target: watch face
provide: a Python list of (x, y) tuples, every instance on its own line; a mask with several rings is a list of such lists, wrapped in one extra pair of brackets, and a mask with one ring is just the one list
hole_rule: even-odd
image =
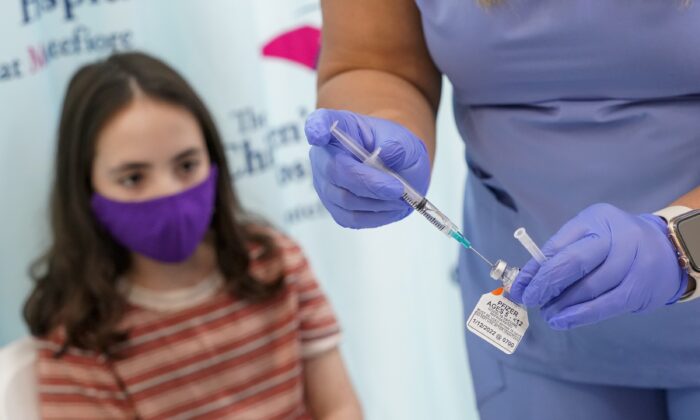
[(688, 257), (691, 265), (694, 271), (700, 272), (700, 213), (696, 213), (677, 222), (677, 230), (680, 241), (683, 246)]

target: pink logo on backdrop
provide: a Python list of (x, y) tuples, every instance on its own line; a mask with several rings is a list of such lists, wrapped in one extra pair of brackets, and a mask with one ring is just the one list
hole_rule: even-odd
[(273, 39), (265, 45), (262, 50), (263, 56), (288, 60), (304, 66), (312, 70), (316, 70), (321, 44), (321, 32), (319, 28), (308, 26), (304, 26), (281, 34)]

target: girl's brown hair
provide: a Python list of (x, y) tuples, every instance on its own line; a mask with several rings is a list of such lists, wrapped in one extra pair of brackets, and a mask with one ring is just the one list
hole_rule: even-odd
[(94, 218), (89, 205), (92, 193), (91, 175), (96, 139), (101, 129), (110, 118), (131, 103), (137, 90), (152, 98), (184, 107), (196, 117), (202, 129), (211, 162), (219, 167), (215, 210), (211, 224), (219, 267), (231, 293), (246, 299), (261, 300), (271, 296), (282, 287), (281, 278), (271, 281), (258, 281), (249, 274), (250, 260), (248, 250), (250, 244), (262, 245), (262, 259), (273, 257), (276, 253), (272, 240), (258, 229), (242, 222), (243, 213), (233, 191), (224, 147), (211, 115), (197, 94), (177, 72), (161, 61), (142, 53), (123, 53), (81, 68), (70, 81), (64, 100), (58, 135), (54, 181), (51, 195), (50, 214), (53, 242), (47, 252), (33, 264), (30, 271), (35, 285), (24, 307), (24, 318), (34, 336), (45, 336), (60, 328), (65, 336), (64, 349), (71, 346), (110, 354), (112, 349), (127, 338), (129, 332), (117, 330), (126, 307), (125, 299), (116, 288), (118, 280), (130, 266), (129, 251), (116, 243)]

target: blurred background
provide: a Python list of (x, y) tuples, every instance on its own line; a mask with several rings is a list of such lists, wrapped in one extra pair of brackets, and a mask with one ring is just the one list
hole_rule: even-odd
[[(56, 131), (62, 98), (68, 79), (79, 66), (106, 56), (115, 51), (142, 50), (158, 56), (179, 70), (203, 97), (215, 117), (226, 144), (236, 187), (245, 207), (263, 217), (301, 242), (342, 323), (344, 333), (342, 351), (368, 419), (477, 419), (464, 346), (461, 306), (455, 275), (457, 247), (415, 214), (400, 223), (369, 231), (352, 231), (337, 226), (322, 206), (313, 189), (303, 124), (315, 101), (315, 65), (320, 46), (321, 13), (317, 0), (56, 0), (3, 0), (0, 16), (0, 274), (0, 348), (27, 334), (19, 312), (31, 285), (27, 269), (48, 243), (47, 206)], [(446, 82), (438, 130), (439, 145), (429, 198), (454, 219), (460, 219), (465, 172), (463, 148), (452, 122), (450, 86)]]

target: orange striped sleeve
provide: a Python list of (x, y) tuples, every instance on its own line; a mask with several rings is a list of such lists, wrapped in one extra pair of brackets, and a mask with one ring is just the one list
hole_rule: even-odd
[(58, 358), (54, 355), (60, 348), (60, 340), (48, 338), (38, 341), (38, 353), (36, 363), (41, 419), (115, 419), (134, 418), (130, 406), (106, 360), (95, 353), (70, 348), (67, 353)]
[(340, 341), (340, 327), (331, 305), (318, 283), (315, 275), (308, 261), (300, 247), (289, 238), (283, 237), (280, 241), (283, 252), (284, 268), (288, 285), (296, 295), (298, 307), (299, 330), (302, 346), (302, 356), (307, 359), (337, 347)]

